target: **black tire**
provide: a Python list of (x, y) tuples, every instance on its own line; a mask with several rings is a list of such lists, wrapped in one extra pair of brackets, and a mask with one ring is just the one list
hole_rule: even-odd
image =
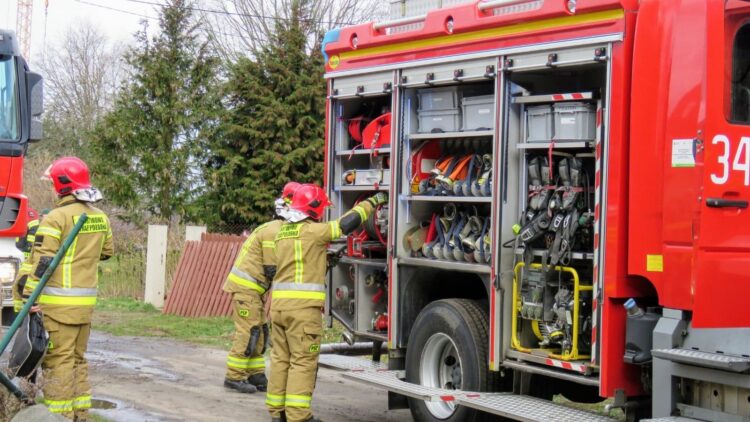
[[(419, 314), (411, 331), (406, 356), (406, 381), (422, 385), (420, 374), (424, 350), (429, 340), (439, 333), (445, 335), (453, 342), (460, 362), (461, 382), (460, 389), (467, 391), (491, 391), (496, 381), (496, 375), (490, 372), (488, 366), (488, 347), (489, 329), (487, 310), (474, 301), (465, 299), (447, 299), (433, 302), (424, 308)], [(450, 416), (441, 418), (432, 413), (424, 401), (409, 397), (409, 406), (414, 420), (418, 422), (477, 422), (497, 419), (490, 415), (474, 409), (458, 406)]]

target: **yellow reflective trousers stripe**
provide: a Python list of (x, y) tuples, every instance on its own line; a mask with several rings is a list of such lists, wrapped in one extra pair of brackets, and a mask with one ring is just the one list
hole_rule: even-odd
[(97, 299), (95, 296), (83, 296), (79, 297), (73, 296), (59, 296), (45, 295), (43, 294), (39, 296), (39, 303), (42, 304), (59, 305), (82, 306), (95, 306)]
[(260, 369), (265, 368), (265, 357), (247, 358), (239, 358), (231, 356), (228, 356), (227, 361), (227, 366), (232, 368), (243, 369)]
[(73, 400), (73, 409), (75, 410), (88, 409), (92, 407), (91, 405), (92, 405), (91, 401), (92, 397), (89, 395), (85, 395), (77, 397)]
[(304, 408), (309, 408), (311, 405), (312, 397), (307, 395), (294, 395), (288, 394), (285, 398), (285, 407)]
[(268, 393), (266, 395), (266, 404), (273, 407), (283, 407), (285, 402), (285, 396), (283, 395), (279, 395)]
[(73, 411), (73, 400), (45, 400), (45, 404), (50, 412), (55, 413), (64, 413)]

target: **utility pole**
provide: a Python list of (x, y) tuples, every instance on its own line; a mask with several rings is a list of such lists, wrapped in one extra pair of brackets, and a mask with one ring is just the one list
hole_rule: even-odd
[(16, 30), (23, 56), (26, 60), (30, 60), (30, 52), (32, 28), (33, 0), (17, 0), (17, 13)]

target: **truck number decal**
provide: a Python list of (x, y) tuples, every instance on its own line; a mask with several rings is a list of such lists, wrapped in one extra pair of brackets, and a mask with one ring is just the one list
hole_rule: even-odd
[[(729, 139), (724, 135), (716, 135), (712, 141), (712, 145), (723, 144), (723, 150), (717, 158), (718, 163), (721, 167), (719, 174), (714, 173), (710, 174), (712, 183), (722, 185), (728, 182), (730, 174), (730, 161), (732, 149)], [(742, 137), (733, 158), (731, 165), (731, 170), (743, 173), (743, 182), (745, 186), (750, 186), (750, 137)]]

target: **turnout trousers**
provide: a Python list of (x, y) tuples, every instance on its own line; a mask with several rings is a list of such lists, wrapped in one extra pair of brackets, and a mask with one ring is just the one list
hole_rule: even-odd
[[(263, 303), (259, 294), (255, 293), (232, 293), (232, 317), (235, 329), (232, 346), (227, 359), (227, 367), (226, 378), (235, 381), (244, 380), (255, 374), (265, 372), (265, 359), (263, 355), (264, 345), (266, 341), (263, 328), (265, 319)], [(256, 339), (256, 347), (252, 350), (248, 350), (253, 332)]]
[(60, 414), (69, 419), (86, 419), (91, 405), (91, 389), (88, 379), (88, 364), (85, 358), (85, 354), (90, 334), (90, 323), (72, 325), (61, 323), (45, 315), (43, 319), (46, 330), (49, 332), (49, 343), (47, 353), (42, 364), (44, 376), (43, 388), (45, 403), (50, 412)]
[(301, 422), (312, 418), (311, 403), (316, 381), (320, 347), (323, 329), (321, 311), (320, 307), (307, 307), (294, 310), (271, 310), (273, 348), (271, 355), (271, 371), (266, 400), (266, 404), (272, 417), (278, 418), (284, 411), (288, 422)]

